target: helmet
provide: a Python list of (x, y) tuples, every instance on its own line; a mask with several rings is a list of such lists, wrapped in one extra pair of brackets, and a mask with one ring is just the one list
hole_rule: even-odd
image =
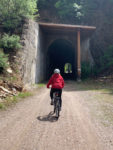
[(60, 70), (59, 69), (55, 69), (54, 72), (55, 73), (60, 74)]

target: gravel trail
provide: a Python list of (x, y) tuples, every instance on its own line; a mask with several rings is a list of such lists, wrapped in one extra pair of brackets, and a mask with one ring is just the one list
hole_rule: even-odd
[(96, 129), (93, 123), (90, 115), (87, 109), (89, 109), (85, 106), (81, 96), (81, 91), (68, 91), (72, 85), (69, 82), (63, 92), (63, 105), (61, 113), (59, 120), (56, 120), (55, 116), (52, 113), (54, 107), (50, 105), (49, 90), (45, 88), (41, 89), (36, 95), (28, 98), (27, 99), (16, 104), (16, 106), (10, 108), (6, 111), (1, 111), (0, 114), (0, 150), (109, 150), (111, 149), (104, 145), (103, 141), (100, 141), (99, 134)]

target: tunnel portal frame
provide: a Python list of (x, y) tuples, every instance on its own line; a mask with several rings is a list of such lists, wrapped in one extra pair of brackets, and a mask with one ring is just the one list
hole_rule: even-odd
[(72, 46), (74, 46), (75, 50), (77, 50), (77, 79), (80, 80), (81, 78), (81, 40), (89, 38), (93, 33), (95, 31), (96, 27), (92, 26), (73, 25), (63, 24), (44, 23), (38, 22), (40, 23), (38, 23), (41, 30), (44, 34), (45, 35), (46, 43), (45, 42), (46, 54), (47, 54), (48, 49), (51, 44), (57, 39), (62, 39), (66, 40), (70, 42), (71, 40)]

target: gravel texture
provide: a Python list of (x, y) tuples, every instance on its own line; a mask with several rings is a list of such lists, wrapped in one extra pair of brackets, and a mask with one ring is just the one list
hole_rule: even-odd
[[(1, 111), (0, 114), (0, 150), (112, 150), (113, 148), (112, 141), (113, 143), (113, 136), (109, 137), (112, 139), (108, 142), (105, 142), (108, 134), (99, 122), (91, 116), (89, 108), (87, 104), (84, 100), (84, 97), (90, 98), (88, 91), (80, 91), (74, 88), (76, 85), (70, 82), (66, 84), (63, 93), (63, 105), (59, 120), (57, 120), (52, 112), (54, 107), (50, 105), (49, 90), (43, 87), (40, 91), (38, 91), (36, 95), (28, 98), (16, 104), (16, 106), (10, 108), (6, 111)], [(113, 130), (109, 129), (108, 131), (112, 135), (111, 133)]]

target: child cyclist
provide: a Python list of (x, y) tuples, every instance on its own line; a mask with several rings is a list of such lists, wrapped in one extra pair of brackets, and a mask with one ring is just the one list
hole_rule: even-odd
[(47, 87), (48, 89), (51, 84), (50, 96), (51, 98), (51, 105), (53, 105), (53, 94), (54, 92), (58, 92), (60, 94), (58, 95), (60, 98), (60, 108), (62, 105), (62, 101), (61, 97), (62, 93), (62, 89), (64, 86), (64, 80), (62, 76), (60, 74), (60, 70), (59, 69), (55, 69), (54, 72), (54, 73), (50, 79), (47, 85)]

